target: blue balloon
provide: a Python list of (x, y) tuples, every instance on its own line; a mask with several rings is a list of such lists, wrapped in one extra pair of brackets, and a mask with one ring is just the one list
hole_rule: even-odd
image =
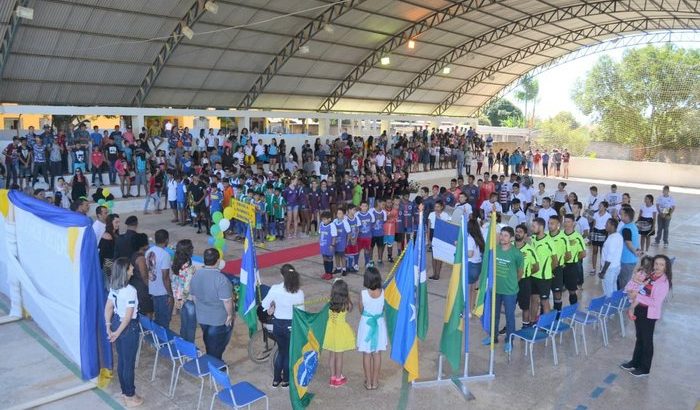
[(209, 237), (208, 238), (208, 244), (212, 246), (214, 245), (215, 239), (215, 238), (211, 236)]

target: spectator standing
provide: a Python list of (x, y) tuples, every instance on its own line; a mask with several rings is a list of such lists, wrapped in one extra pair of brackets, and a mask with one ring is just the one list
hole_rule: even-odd
[(163, 327), (168, 328), (171, 320), (173, 304), (173, 296), (170, 276), (171, 260), (170, 254), (165, 250), (169, 241), (169, 233), (165, 230), (161, 229), (155, 232), (155, 239), (156, 245), (149, 248), (145, 255), (149, 273), (149, 293), (152, 297), (155, 314), (155, 322)]
[[(195, 303), (196, 319), (199, 323), (203, 333), (203, 338), (207, 354), (222, 360), (223, 354), (230, 339), (234, 320), (232, 295), (233, 289), (231, 283), (221, 272), (218, 267), (219, 263), (219, 252), (212, 247), (204, 251), (204, 267), (197, 270), (190, 283), (190, 294)], [(280, 350), (279, 356), (283, 355)]]

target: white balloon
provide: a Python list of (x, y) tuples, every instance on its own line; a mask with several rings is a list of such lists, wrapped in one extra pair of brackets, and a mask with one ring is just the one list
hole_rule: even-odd
[(221, 219), (219, 222), (219, 226), (222, 232), (227, 230), (228, 229), (230, 225), (230, 221), (227, 219)]

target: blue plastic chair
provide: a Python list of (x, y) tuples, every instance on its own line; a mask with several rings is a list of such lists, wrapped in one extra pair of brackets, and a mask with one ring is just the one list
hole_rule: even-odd
[[(621, 335), (623, 338), (626, 337), (625, 325), (624, 316), (624, 312), (627, 298), (625, 293), (621, 290), (613, 292), (612, 296), (607, 300), (606, 307), (606, 311), (605, 315), (606, 321), (611, 319), (615, 316), (617, 316), (619, 320)], [(606, 324), (606, 334), (608, 334), (607, 322)]]
[(559, 343), (562, 343), (564, 333), (571, 331), (573, 338), (576, 355), (579, 354), (576, 335), (574, 328), (574, 317), (578, 309), (578, 303), (561, 308), (559, 318), (553, 332), (550, 335), (554, 344), (556, 341), (556, 336), (559, 335)]
[(177, 365), (179, 358), (179, 354), (173, 345), (172, 338), (172, 332), (168, 332), (165, 328), (153, 322), (153, 333), (155, 346), (157, 347), (157, 354), (155, 355), (151, 381), (155, 380), (155, 375), (158, 362), (160, 356), (167, 358), (171, 361), (172, 367), (169, 387), (168, 391), (171, 391), (173, 383)]
[[(513, 339), (515, 338), (523, 340), (526, 344), (525, 354), (527, 357), (529, 351), (531, 370), (532, 375), (535, 376), (534, 367), (533, 349), (536, 343), (544, 342), (548, 340), (555, 328), (556, 324), (557, 311), (552, 311), (542, 315), (541, 314), (535, 326), (518, 330), (510, 335), (509, 342), (512, 346)], [(557, 359), (556, 343), (552, 343), (552, 347), (554, 362), (556, 365), (558, 361)], [(508, 355), (510, 362), (510, 352)]]
[[(232, 385), (228, 375), (215, 367), (212, 363), (208, 363), (209, 369), (209, 373), (214, 383), (214, 387), (215, 391), (212, 397), (210, 408), (212, 410), (217, 397), (224, 405), (237, 409), (246, 406), (250, 409), (251, 404), (265, 398), (265, 410), (269, 410), (269, 403), (267, 395), (249, 382), (240, 382)], [(222, 389), (220, 392), (218, 389), (219, 385)]]
[(179, 378), (180, 372), (184, 370), (184, 372), (200, 379), (200, 385), (199, 396), (197, 406), (198, 410), (200, 406), (204, 385), (204, 381), (209, 375), (209, 363), (218, 369), (227, 368), (227, 365), (222, 361), (210, 355), (201, 355), (195, 344), (187, 341), (179, 337), (174, 337), (174, 346), (179, 356), (179, 366), (176, 372), (175, 378), (169, 393), (171, 397), (174, 397)]
[(580, 326), (584, 345), (585, 354), (588, 355), (586, 334), (585, 333), (585, 327), (591, 325), (595, 326), (600, 324), (603, 341), (603, 345), (607, 347), (607, 336), (605, 330), (603, 318), (603, 311), (605, 308), (606, 297), (604, 295), (600, 297), (592, 299), (589, 304), (586, 312), (576, 311), (573, 318), (574, 326), (575, 326), (574, 333)]
[(138, 367), (141, 352), (144, 341), (145, 342), (151, 345), (156, 350), (153, 337), (153, 324), (152, 320), (148, 317), (144, 315), (138, 314), (138, 322), (140, 331), (139, 336), (139, 344), (137, 350), (136, 361), (135, 366)]

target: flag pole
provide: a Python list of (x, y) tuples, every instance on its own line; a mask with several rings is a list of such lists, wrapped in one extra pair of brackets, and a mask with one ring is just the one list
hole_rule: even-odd
[(492, 211), (490, 219), (490, 224), (489, 228), (490, 232), (491, 261), (493, 269), (493, 280), (491, 300), (491, 315), (490, 336), (491, 338), (490, 343), (489, 374), (494, 375), (495, 347), (495, 339), (496, 331), (495, 326), (496, 304), (496, 283), (497, 279), (496, 268), (496, 212)]
[(462, 217), (462, 234), (463, 246), (461, 250), (462, 254), (462, 274), (461, 276), (464, 305), (463, 317), (464, 323), (463, 329), (464, 339), (464, 347), (465, 355), (464, 360), (463, 377), (468, 378), (469, 352), (469, 340), (470, 342), (469, 332), (470, 328), (469, 323), (470, 301), (469, 281), (467, 280), (469, 259), (468, 252), (468, 227), (467, 216), (463, 214)]

